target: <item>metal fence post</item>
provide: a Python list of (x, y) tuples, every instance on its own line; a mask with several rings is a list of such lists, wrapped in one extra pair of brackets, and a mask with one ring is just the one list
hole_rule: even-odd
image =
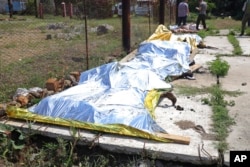
[(63, 2), (61, 3), (62, 7), (62, 16), (65, 17), (66, 17), (66, 6), (65, 2)]

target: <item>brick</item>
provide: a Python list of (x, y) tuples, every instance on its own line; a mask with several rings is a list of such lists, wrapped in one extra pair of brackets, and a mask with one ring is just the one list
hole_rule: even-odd
[(47, 90), (52, 90), (56, 92), (58, 91), (59, 87), (59, 81), (55, 78), (49, 78), (46, 82), (46, 86)]

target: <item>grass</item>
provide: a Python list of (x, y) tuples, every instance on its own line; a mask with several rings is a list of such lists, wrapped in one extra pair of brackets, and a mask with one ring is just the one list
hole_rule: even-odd
[[(211, 94), (211, 92), (212, 92), (214, 88), (213, 86), (207, 87), (204, 86), (200, 88), (199, 87), (187, 86), (179, 85), (174, 86), (176, 87), (176, 94), (181, 95), (188, 96), (192, 96), (206, 94)], [(235, 91), (221, 90), (222, 92), (225, 96), (236, 97), (242, 95), (243, 93), (239, 91)]]
[(229, 42), (233, 45), (234, 50), (233, 51), (233, 55), (242, 55), (243, 53), (243, 52), (239, 44), (239, 42), (236, 38), (234, 34), (229, 34), (227, 37)]
[[(67, 75), (70, 71), (83, 71), (89, 68), (95, 67), (105, 63), (110, 59), (120, 59), (126, 55), (123, 51), (121, 40), (121, 18), (114, 18), (102, 20), (98, 20), (94, 19), (88, 20), (88, 46), (89, 64), (86, 64), (86, 45), (83, 20), (75, 20), (63, 19), (60, 17), (54, 19), (50, 18), (45, 21), (44, 20), (28, 17), (23, 21), (0, 22), (0, 28), (5, 31), (0, 37), (6, 42), (0, 48), (4, 48), (0, 53), (1, 54), (0, 63), (1, 79), (5, 81), (0, 83), (0, 89), (4, 91), (0, 91), (0, 101), (3, 102), (10, 100), (10, 95), (13, 95), (16, 89), (20, 87), (26, 88), (38, 86), (42, 88), (49, 77), (55, 77)], [(132, 24), (131, 29), (132, 29), (131, 50), (135, 49), (144, 39), (148, 38), (150, 33), (148, 28), (148, 21), (146, 17), (135, 17), (132, 21), (138, 24)], [(103, 24), (107, 24), (113, 27), (113, 30), (106, 34), (98, 36), (92, 29)], [(63, 29), (49, 30), (47, 27), (52, 24), (63, 25)], [(46, 40), (46, 34), (51, 34), (54, 38), (51, 40)], [(64, 37), (72, 34), (77, 32), (77, 35), (69, 39)], [(16, 35), (27, 34), (28, 32), (29, 36), (22, 35), (21, 38)], [(153, 23), (152, 27), (152, 31), (157, 27)]]
[[(5, 48), (0, 50), (0, 62), (1, 80), (6, 81), (0, 83), (0, 89), (4, 91), (0, 91), (0, 102), (4, 102), (8, 101), (18, 87), (30, 87), (43, 86), (48, 77), (54, 77), (63, 76), (72, 71), (83, 71), (87, 69), (86, 58), (86, 44), (85, 39), (84, 24), (83, 20), (75, 19), (70, 19), (58, 17), (45, 17), (46, 20), (40, 19), (36, 19), (32, 17), (24, 16), (22, 21), (11, 21), (7, 22), (3, 21), (0, 22), (0, 30), (1, 32), (0, 39), (6, 42), (0, 44), (0, 48)], [(95, 67), (107, 62), (110, 59), (120, 59), (127, 54), (123, 52), (121, 34), (121, 18), (117, 17), (103, 20), (94, 19), (88, 20), (88, 42), (89, 68)], [(131, 50), (135, 50), (141, 42), (149, 37), (158, 25), (152, 20), (150, 26), (147, 17), (131, 17)], [(203, 37), (210, 35), (215, 35), (218, 29), (225, 29), (229, 27), (235, 31), (240, 30), (240, 21), (236, 21), (232, 19), (226, 18), (224, 19), (219, 18), (215, 19), (206, 19), (210, 31), (200, 31), (199, 35)], [(91, 29), (103, 24), (107, 24), (113, 26), (113, 31), (103, 35), (97, 36), (95, 32), (91, 32)], [(47, 26), (52, 24), (58, 24), (63, 25), (63, 29), (49, 30)], [(69, 39), (59, 38), (60, 34), (68, 35), (75, 32), (79, 32), (79, 34)], [(51, 40), (46, 40), (46, 34), (51, 34), (54, 38)], [(196, 15), (191, 15), (189, 22), (195, 22)], [(235, 54), (237, 55), (241, 53), (238, 47), (236, 45)], [(22, 35), (20, 39), (19, 34), (29, 34), (29, 36)], [(233, 41), (236, 42), (235, 38)]]

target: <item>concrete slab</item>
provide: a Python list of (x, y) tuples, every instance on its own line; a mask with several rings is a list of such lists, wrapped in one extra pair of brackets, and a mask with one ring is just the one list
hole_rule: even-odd
[(223, 59), (227, 61), (230, 65), (230, 69), (227, 77), (222, 79), (223, 87), (226, 90), (237, 90), (244, 93), (240, 96), (236, 97), (232, 97), (226, 100), (234, 100), (235, 106), (229, 108), (229, 115), (235, 120), (235, 124), (230, 128), (230, 132), (228, 138), (227, 136), (227, 141), (229, 145), (229, 149), (225, 153), (224, 157), (225, 161), (225, 164), (229, 166), (229, 161), (230, 151), (243, 151), (250, 150), (250, 132), (248, 128), (250, 125), (250, 120), (247, 118), (250, 118), (250, 114), (249, 110), (250, 106), (249, 100), (250, 92), (250, 73), (245, 71), (250, 67), (250, 57), (242, 57), (238, 56), (236, 57), (223, 57)]
[[(245, 99), (249, 99), (250, 89), (248, 83), (250, 83), (250, 74), (245, 71), (250, 67), (250, 58), (245, 56), (249, 55), (250, 50), (248, 45), (250, 38), (246, 37), (237, 37), (238, 40), (243, 51), (244, 56), (230, 57), (221, 57), (225, 60), (230, 64), (230, 69), (228, 75), (220, 80), (224, 90), (238, 91), (245, 93), (243, 95), (236, 97), (227, 98), (226, 100), (233, 100), (236, 105), (229, 108), (229, 115), (235, 120), (236, 124), (231, 127), (229, 135), (227, 140), (229, 147), (224, 154), (224, 162), (226, 166), (229, 166), (230, 160), (229, 161), (230, 151), (236, 150), (241, 151), (250, 150), (250, 131), (246, 127), (250, 127), (250, 121), (246, 118), (250, 118), (250, 114), (247, 109), (250, 108), (250, 103)], [(199, 49), (194, 59), (196, 63), (201, 64), (206, 70), (208, 66), (207, 63), (213, 61), (218, 53), (223, 54), (232, 54), (231, 51), (233, 51), (233, 47), (228, 41), (226, 36), (215, 36), (211, 37), (206, 37), (204, 40), (206, 45), (215, 47), (219, 48), (218, 50), (208, 49)], [(215, 77), (209, 74), (203, 73), (205, 74), (194, 74), (196, 80), (189, 81), (190, 85), (194, 85), (198, 87), (207, 86), (217, 83)], [(179, 79), (178, 84), (187, 84), (186, 81), (180, 81)]]
[[(192, 139), (190, 145), (186, 145), (169, 143), (165, 143), (157, 142), (150, 140), (129, 137), (109, 134), (93, 133), (89, 131), (83, 130), (78, 129), (77, 134), (73, 135), (69, 127), (65, 127), (53, 125), (47, 125), (39, 123), (29, 122), (18, 120), (0, 120), (1, 124), (9, 125), (20, 129), (24, 132), (39, 134), (55, 138), (59, 136), (65, 139), (72, 140), (76, 137), (79, 137), (79, 144), (91, 146), (95, 145), (99, 146), (104, 149), (112, 152), (139, 155), (146, 153), (150, 156), (154, 157), (158, 159), (167, 160), (171, 160), (179, 162), (187, 162), (198, 165), (203, 164), (216, 164), (217, 160), (217, 153), (212, 149), (213, 143), (210, 141), (201, 141), (199, 135), (191, 130), (188, 130), (184, 132), (178, 134), (192, 134)], [(164, 122), (168, 122), (166, 119)]]
[(226, 36), (230, 33), (230, 30), (228, 29), (222, 29), (220, 30), (219, 31), (219, 35)]
[(239, 42), (241, 48), (243, 52), (243, 55), (248, 56), (250, 56), (250, 46), (249, 45), (250, 41), (250, 37), (248, 36), (238, 36), (236, 37)]
[(228, 42), (227, 36), (208, 36), (204, 39), (204, 43), (208, 46), (210, 46), (218, 48), (219, 49), (208, 49), (204, 50), (207, 51), (202, 53), (204, 54), (232, 54), (234, 48), (233, 47), (229, 41)]

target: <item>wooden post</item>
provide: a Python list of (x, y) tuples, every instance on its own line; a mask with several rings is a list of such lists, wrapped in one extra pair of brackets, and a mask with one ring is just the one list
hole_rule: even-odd
[(73, 6), (71, 2), (69, 5), (69, 17), (72, 18), (73, 16)]
[(66, 6), (65, 2), (63, 2), (61, 3), (62, 9), (62, 16), (65, 17), (66, 17)]
[(163, 24), (164, 26), (165, 14), (165, 0), (160, 0), (159, 11), (159, 24)]
[(37, 6), (37, 0), (34, 0), (34, 4), (35, 12), (35, 17), (38, 18), (39, 17), (38, 14), (39, 14), (37, 8), (38, 4)]
[(88, 36), (87, 21), (87, 11), (86, 4), (86, 0), (84, 0), (84, 13), (85, 27), (85, 36), (86, 46), (85, 44), (86, 52), (86, 68), (88, 71), (89, 67), (89, 62), (88, 47)]
[(39, 3), (39, 16), (42, 20), (43, 18), (43, 4), (41, 3)]
[(129, 53), (131, 48), (130, 47), (130, 1), (124, 0), (122, 0), (122, 38), (124, 51), (127, 53)]

